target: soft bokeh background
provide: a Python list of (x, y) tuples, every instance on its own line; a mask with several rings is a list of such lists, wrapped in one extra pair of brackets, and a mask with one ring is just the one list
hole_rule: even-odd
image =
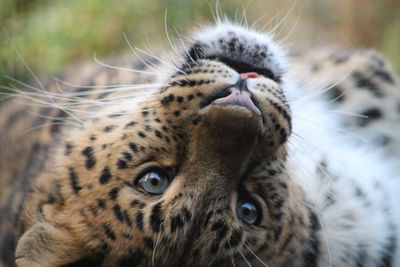
[[(100, 1), (95, 0), (0, 0), (0, 25), (3, 29), (0, 33), (0, 85), (7, 85), (9, 81), (2, 76), (8, 75), (21, 80), (31, 79), (24, 64), (18, 58), (4, 31), (10, 36), (11, 41), (28, 65), (40, 76), (56, 73), (69, 64), (93, 59), (94, 52), (101, 59), (130, 50), (122, 34), (124, 31), (132, 44), (143, 49), (149, 43), (153, 46), (162, 46), (168, 44), (164, 28), (166, 18), (168, 31), (174, 36), (176, 30), (185, 35), (192, 26), (197, 26), (204, 22), (213, 21), (211, 9), (215, 12), (215, 0), (137, 0)], [(249, 24), (257, 21), (258, 27), (271, 30), (278, 24), (277, 39), (284, 39), (284, 43), (290, 46), (300, 46), (306, 49), (330, 43), (353, 48), (376, 48), (389, 58), (397, 70), (400, 71), (400, 0), (303, 0), (293, 1), (255, 0), (251, 1), (219, 0), (220, 10), (232, 18), (240, 19), (245, 8)]]

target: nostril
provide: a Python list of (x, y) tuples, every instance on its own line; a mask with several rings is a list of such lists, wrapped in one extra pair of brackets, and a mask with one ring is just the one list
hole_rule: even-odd
[(250, 72), (246, 73), (242, 73), (241, 72), (240, 77), (242, 80), (250, 78), (257, 78), (259, 77), (258, 73), (254, 72)]

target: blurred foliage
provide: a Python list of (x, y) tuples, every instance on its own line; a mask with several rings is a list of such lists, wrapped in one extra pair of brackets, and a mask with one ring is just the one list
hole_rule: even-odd
[[(117, 1), (79, 0), (0, 0), (0, 25), (11, 38), (11, 43), (7, 40), (6, 33), (0, 31), (0, 84), (5, 85), (9, 82), (2, 75), (8, 75), (21, 80), (26, 80), (31, 78), (27, 69), (14, 51), (13, 46), (18, 50), (22, 57), (38, 76), (58, 72), (70, 63), (91, 60), (94, 52), (101, 58), (123, 53), (129, 49), (122, 33), (126, 33), (130, 42), (135, 46), (142, 48), (149, 46), (161, 46), (167, 42), (165, 31), (165, 20), (169, 33), (176, 36), (175, 30), (181, 33), (187, 33), (187, 29), (208, 21), (213, 21), (212, 14), (215, 10), (215, 0), (191, 0), (121, 0)], [(287, 44), (302, 46), (308, 48), (329, 42), (349, 47), (373, 47), (383, 52), (394, 64), (397, 70), (400, 70), (400, 0), (307, 0), (294, 2), (289, 0), (277, 1), (255, 0), (251, 1), (219, 0), (220, 9), (230, 17), (240, 19), (242, 15), (242, 10), (246, 9), (248, 21), (253, 22), (257, 20), (260, 28), (273, 29), (275, 25), (281, 24), (277, 31), (277, 39), (285, 39)]]

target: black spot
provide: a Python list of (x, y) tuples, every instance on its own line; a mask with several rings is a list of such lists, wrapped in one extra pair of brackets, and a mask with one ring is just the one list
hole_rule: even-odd
[(128, 226), (132, 226), (132, 222), (130, 217), (126, 209), (125, 211), (124, 209), (123, 214), (124, 221)]
[(177, 97), (177, 102), (182, 103), (184, 99), (182, 96), (178, 96), (180, 97)]
[(146, 257), (144, 253), (139, 249), (136, 249), (135, 251), (131, 253), (127, 256), (122, 257), (119, 261), (119, 267), (126, 267), (139, 266), (141, 263)]
[(110, 199), (115, 200), (118, 196), (119, 190), (120, 189), (116, 187), (112, 189), (109, 193)]
[(67, 156), (71, 154), (73, 146), (71, 145), (73, 144), (67, 143), (66, 142), (65, 147), (64, 155)]
[(106, 204), (104, 199), (97, 199), (97, 206), (102, 209), (105, 209), (106, 208)]
[(86, 158), (85, 166), (88, 170), (89, 169), (93, 168), (96, 163), (96, 161), (93, 154), (93, 148), (91, 147), (86, 147), (82, 152), (82, 153)]
[(310, 238), (308, 241), (309, 245), (305, 247), (305, 251), (304, 251), (303, 255), (305, 266), (316, 267), (317, 265), (318, 260), (317, 260), (319, 252), (319, 247), (317, 235), (317, 231), (321, 228), (320, 227), (317, 217), (314, 212), (309, 209), (310, 227)]
[(140, 231), (143, 231), (143, 213), (139, 211), (138, 213), (137, 211), (136, 218), (136, 222), (137, 226)]
[(150, 219), (150, 223), (152, 228), (154, 232), (158, 233), (160, 231), (160, 227), (163, 220), (162, 217), (161, 203), (158, 203), (153, 207)]
[(103, 226), (104, 229), (107, 237), (113, 241), (115, 241), (116, 240), (116, 236), (114, 232), (110, 227), (108, 224), (104, 223)]
[(196, 125), (201, 121), (201, 117), (196, 117), (198, 118), (196, 118), (191, 122), (195, 125)]
[(149, 114), (149, 111), (147, 110), (142, 110), (142, 114), (144, 118), (145, 117)]
[(188, 221), (191, 219), (192, 215), (189, 210), (185, 207), (182, 209), (182, 213), (183, 215), (187, 222)]
[(138, 149), (136, 144), (134, 143), (129, 143), (129, 145), (130, 149), (134, 152), (138, 152)]
[(139, 131), (138, 134), (141, 138), (145, 138), (146, 137), (145, 133), (144, 133), (141, 131)]
[(127, 167), (127, 162), (123, 160), (119, 159), (117, 162), (117, 165), (119, 169), (126, 169)]
[(172, 218), (170, 227), (171, 229), (171, 233), (174, 233), (177, 228), (182, 228), (184, 225), (184, 223), (179, 215), (176, 216)]
[(148, 237), (144, 237), (144, 238), (143, 240), (147, 248), (150, 248), (148, 249), (153, 250), (154, 245), (154, 241), (152, 239)]
[(69, 168), (69, 175), (71, 182), (71, 186), (75, 194), (76, 194), (80, 193), (78, 192), (83, 188), (78, 185), (78, 176), (74, 168)]
[(233, 230), (231, 236), (230, 236), (228, 241), (225, 246), (225, 248), (230, 249), (233, 247), (234, 247), (238, 246), (241, 241), (243, 233), (242, 231), (238, 230)]
[(376, 120), (382, 117), (383, 114), (382, 113), (380, 109), (376, 108), (370, 108), (361, 113), (361, 115), (368, 117), (366, 118), (361, 118), (363, 117), (358, 118), (358, 125), (361, 126), (365, 126), (371, 122), (371, 121)]
[(125, 125), (125, 128), (131, 127), (136, 125), (138, 123), (134, 121), (132, 121), (128, 123)]
[(376, 76), (380, 78), (386, 82), (390, 84), (394, 84), (394, 80), (390, 73), (380, 70), (376, 70), (374, 73), (374, 76)]
[(333, 85), (335, 86), (330, 86), (328, 91), (326, 91), (326, 94), (329, 100), (330, 100), (333, 102), (343, 102), (345, 98), (344, 93), (344, 91), (337, 85)]
[(104, 128), (104, 132), (110, 132), (117, 128), (117, 126), (115, 125), (111, 125), (107, 126)]
[(119, 221), (121, 222), (125, 221), (124, 220), (121, 210), (120, 206), (117, 203), (115, 206), (114, 204), (113, 210), (114, 214)]
[(289, 244), (293, 238), (293, 234), (288, 234), (283, 242), (283, 243), (280, 249), (280, 252), (283, 252)]
[(180, 112), (181, 111), (177, 110), (175, 112), (174, 110), (174, 114), (176, 117), (180, 116)]
[(90, 136), (90, 140), (93, 141), (95, 141), (97, 139), (96, 134), (95, 136), (94, 134)]
[(274, 235), (274, 241), (277, 242), (278, 242), (282, 232), (282, 228), (280, 225), (276, 230), (275, 228)]
[(195, 98), (194, 97), (194, 96), (195, 95), (191, 94), (187, 96), (188, 101), (189, 101)]
[(103, 171), (99, 178), (99, 182), (102, 184), (106, 184), (111, 178), (112, 176), (110, 172), (108, 167), (105, 167), (103, 170)]
[(163, 98), (161, 102), (163, 106), (164, 104), (164, 106), (166, 105), (175, 100), (173, 99), (175, 98), (173, 94), (169, 94), (169, 95)]
[(163, 135), (162, 134), (159, 130), (156, 130), (155, 133), (158, 138), (162, 139)]
[(127, 152), (124, 152), (122, 153), (124, 157), (127, 161), (131, 161), (132, 159), (132, 155), (131, 154)]
[(383, 93), (382, 92), (376, 83), (371, 80), (371, 78), (363, 76), (360, 72), (355, 72), (351, 75), (354, 80), (356, 84), (356, 86), (360, 88), (360, 89), (364, 89), (368, 90), (372, 93), (377, 97), (383, 97)]

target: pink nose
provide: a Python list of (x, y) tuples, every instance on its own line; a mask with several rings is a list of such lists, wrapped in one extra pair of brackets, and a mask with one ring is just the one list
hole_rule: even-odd
[(259, 77), (258, 73), (254, 72), (249, 72), (247, 73), (241, 73), (240, 76), (242, 80), (249, 78), (257, 78)]

